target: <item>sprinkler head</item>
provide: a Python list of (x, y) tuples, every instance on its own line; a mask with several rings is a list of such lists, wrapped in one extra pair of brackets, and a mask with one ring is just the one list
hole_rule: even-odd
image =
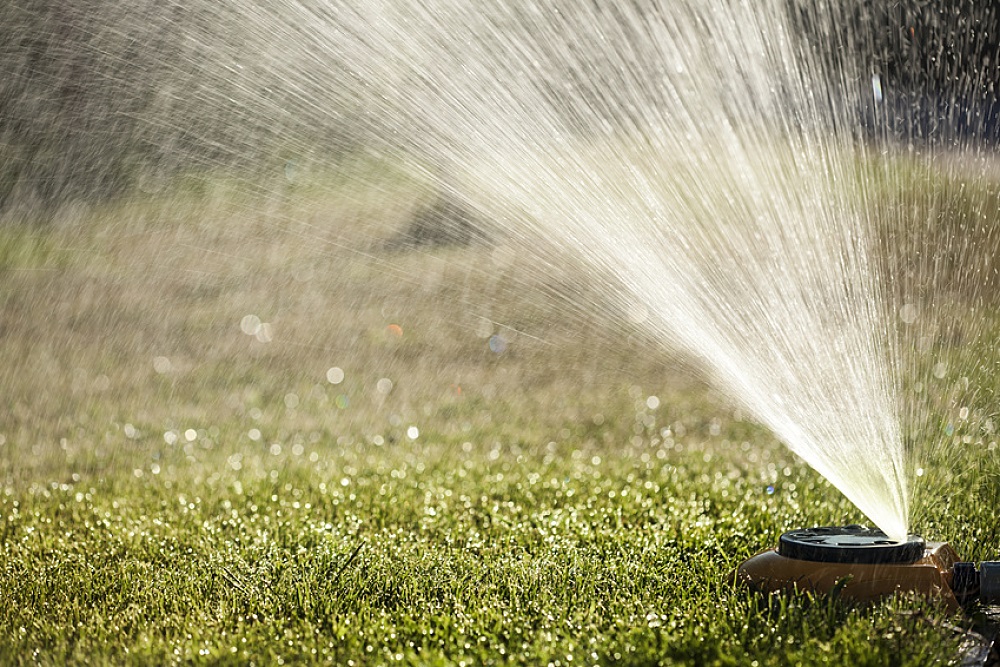
[(951, 611), (958, 611), (963, 603), (976, 599), (986, 602), (1000, 601), (1000, 563), (985, 563), (978, 571), (972, 563), (962, 563), (952, 548), (944, 542), (926, 542), (918, 535), (910, 535), (904, 540), (892, 540), (882, 531), (858, 525), (817, 527), (786, 532), (781, 536), (777, 547), (759, 553), (740, 565), (736, 574), (737, 580), (761, 592), (791, 591), (836, 592), (842, 599), (865, 602), (900, 593), (913, 593), (939, 600)]
[(778, 553), (786, 558), (823, 563), (868, 564), (908, 564), (916, 562), (924, 556), (925, 542), (921, 537), (912, 534), (904, 541), (892, 541), (883, 531), (858, 525), (839, 527), (817, 527), (786, 532), (779, 537)]

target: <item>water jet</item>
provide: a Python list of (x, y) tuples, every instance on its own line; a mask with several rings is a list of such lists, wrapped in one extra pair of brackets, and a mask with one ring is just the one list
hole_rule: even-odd
[(842, 599), (858, 602), (872, 601), (897, 594), (912, 593), (940, 601), (950, 612), (958, 612), (963, 606), (978, 602), (993, 604), (1000, 602), (1000, 562), (985, 561), (977, 568), (974, 563), (962, 561), (956, 551), (947, 543), (926, 541), (914, 533), (901, 540), (891, 539), (883, 531), (859, 525), (848, 525), (792, 530), (781, 535), (777, 546), (760, 552), (741, 564), (736, 573), (737, 581), (761, 592), (795, 591), (838, 594)]

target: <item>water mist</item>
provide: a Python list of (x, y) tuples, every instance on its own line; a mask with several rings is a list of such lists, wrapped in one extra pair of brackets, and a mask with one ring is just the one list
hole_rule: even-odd
[[(154, 194), (169, 177), (194, 164), (231, 167), (268, 161), (318, 163), (348, 145), (408, 167), (488, 222), (495, 242), (532, 261), (539, 275), (565, 263), (583, 266), (602, 299), (591, 300), (566, 289), (567, 306), (589, 317), (616, 317), (656, 346), (693, 357), (719, 390), (769, 428), (893, 539), (906, 540), (910, 516), (905, 441), (957, 404), (945, 390), (933, 408), (907, 398), (910, 386), (945, 377), (943, 362), (924, 364), (924, 353), (947, 327), (934, 329), (916, 316), (939, 306), (940, 251), (931, 236), (912, 242), (911, 254), (886, 249), (884, 183), (900, 180), (875, 159), (900, 152), (877, 135), (894, 115), (888, 80), (844, 54), (867, 53), (866, 34), (840, 28), (854, 25), (850, 9), (834, 2), (655, 0), (612, 2), (501, 0), (474, 7), (460, 0), (288, 0), (205, 3), (192, 13), (183, 4), (146, 1), (101, 12), (66, 7), (57, 23), (78, 39), (92, 71), (90, 124), (81, 127), (71, 105), (54, 103), (52, 114), (37, 113), (40, 97), (5, 92), (6, 113), (24, 120), (17, 131), (47, 149), (32, 157), (12, 156), (20, 178), (0, 193), (8, 217), (18, 204), (115, 191), (130, 172), (140, 174), (135, 187)], [(47, 75), (67, 98), (84, 87), (71, 79), (81, 68), (53, 66)], [(9, 62), (10, 82), (27, 80), (28, 59)], [(11, 21), (36, 21), (41, 16), (21, 11)], [(292, 233), (308, 236), (308, 224), (290, 223)], [(918, 269), (902, 266), (918, 256)]]
[[(906, 537), (908, 513), (902, 436), (898, 418), (892, 326), (874, 253), (877, 243), (864, 198), (858, 194), (854, 172), (866, 149), (850, 120), (871, 93), (871, 83), (858, 71), (832, 77), (821, 57), (798, 39), (785, 3), (687, 3), (658, 6), (502, 2), (471, 12), (463, 3), (437, 0), (420, 3), (373, 3), (362, 11), (337, 6), (334, 20), (317, 29), (315, 48), (357, 80), (367, 95), (361, 102), (398, 142), (383, 144), (382, 150), (412, 156), (447, 176), (447, 184), (497, 223), (507, 241), (521, 251), (544, 248), (539, 257), (566, 256), (583, 263), (621, 311), (640, 309), (646, 334), (666, 347), (694, 354), (725, 393), (766, 425), (894, 539)], [(834, 20), (833, 9), (816, 7), (820, 20)]]

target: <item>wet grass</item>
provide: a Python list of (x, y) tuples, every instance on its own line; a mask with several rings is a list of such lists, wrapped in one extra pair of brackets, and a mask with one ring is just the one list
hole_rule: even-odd
[[(406, 222), (415, 205), (412, 193), (387, 204), (378, 186), (370, 193), (310, 192), (309, 197), (237, 202), (227, 196), (162, 197), (69, 216), (45, 230), (1, 236), (0, 381), (8, 407), (0, 417), (0, 662), (18, 664), (277, 664), (774, 665), (797, 664), (924, 665), (958, 660), (963, 619), (949, 618), (924, 600), (898, 599), (859, 608), (831, 596), (760, 597), (731, 583), (734, 566), (791, 527), (862, 521), (855, 508), (756, 426), (623, 327), (578, 317), (557, 299), (566, 277), (539, 274), (499, 247), (442, 248), (424, 252), (388, 253), (381, 242)], [(993, 558), (1000, 546), (993, 510), (1000, 460), (977, 455), (965, 489), (930, 509), (920, 530), (930, 539), (950, 539), (963, 556)]]
[[(55, 481), (5, 489), (2, 507), (5, 516), (0, 651), (10, 662), (166, 664), (170, 662), (416, 664), (933, 664), (955, 658), (957, 635), (935, 610), (910, 599), (857, 609), (829, 597), (760, 597), (733, 586), (728, 576), (736, 564), (787, 526), (841, 520), (853, 511), (813, 475), (791, 465), (770, 475), (726, 460), (649, 443), (632, 446), (585, 446), (571, 438), (550, 444), (449, 446), (436, 442), (336, 446), (330, 436), (306, 445), (242, 447), (229, 454), (197, 442), (164, 446), (137, 472), (105, 467)], [(123, 439), (108, 445), (126, 450), (135, 446)]]

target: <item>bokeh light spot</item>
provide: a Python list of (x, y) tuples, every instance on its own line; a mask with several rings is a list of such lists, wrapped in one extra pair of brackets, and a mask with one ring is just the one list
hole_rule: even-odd
[(507, 341), (499, 335), (492, 335), (489, 340), (489, 347), (491, 351), (497, 354), (501, 354), (507, 350)]
[(171, 371), (173, 367), (169, 359), (164, 356), (158, 356), (153, 359), (153, 367), (156, 373), (161, 374), (165, 374)]
[(247, 335), (256, 336), (261, 327), (262, 323), (259, 317), (253, 314), (248, 314), (241, 319), (240, 326), (242, 332)]

